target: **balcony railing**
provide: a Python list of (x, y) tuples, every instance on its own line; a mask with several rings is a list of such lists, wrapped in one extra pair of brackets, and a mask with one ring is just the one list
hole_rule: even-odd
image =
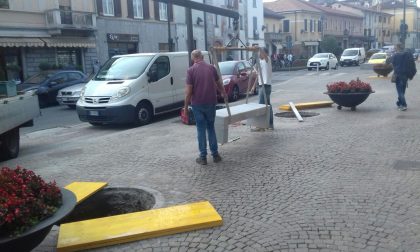
[(91, 30), (96, 29), (96, 17), (94, 13), (86, 12), (71, 11), (54, 9), (55, 10), (47, 10), (45, 13), (46, 17), (46, 21), (48, 28), (59, 29), (72, 29)]

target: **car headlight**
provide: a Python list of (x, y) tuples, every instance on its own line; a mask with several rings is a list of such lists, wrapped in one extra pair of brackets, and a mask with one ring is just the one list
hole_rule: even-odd
[(81, 95), (81, 91), (76, 91), (72, 93), (72, 96), (80, 96)]
[(224, 79), (223, 81), (223, 85), (228, 85), (230, 83), (231, 79), (229, 77), (228, 79)]
[(130, 92), (130, 88), (128, 87), (124, 87), (120, 89), (119, 89), (116, 94), (117, 95), (112, 96), (111, 99), (112, 100), (116, 100), (121, 98), (129, 94)]
[(79, 100), (82, 101), (84, 101), (84, 96), (86, 88), (87, 87), (83, 87), (80, 92), (80, 96)]

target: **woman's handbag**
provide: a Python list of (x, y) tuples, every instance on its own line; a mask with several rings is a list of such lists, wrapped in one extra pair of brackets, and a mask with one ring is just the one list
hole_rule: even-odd
[(391, 77), (391, 81), (392, 83), (396, 83), (396, 75), (393, 73)]

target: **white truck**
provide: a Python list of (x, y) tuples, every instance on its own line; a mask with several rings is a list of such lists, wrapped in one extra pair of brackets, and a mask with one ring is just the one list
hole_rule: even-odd
[(28, 93), (28, 94), (17, 95), (12, 97), (0, 96), (0, 161), (17, 157), (19, 152), (20, 144), (20, 135), (19, 131), (20, 127), (32, 126), (34, 118), (40, 115), (40, 111), (38, 99), (38, 96), (33, 94)]

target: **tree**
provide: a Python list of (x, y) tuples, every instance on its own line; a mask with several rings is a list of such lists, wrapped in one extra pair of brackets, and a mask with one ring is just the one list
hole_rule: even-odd
[(339, 46), (337, 41), (335, 37), (333, 36), (325, 36), (323, 40), (320, 43), (320, 47), (322, 52), (329, 52), (335, 54), (337, 58), (338, 57), (340, 56), (342, 52), (342, 48), (340, 47)]

